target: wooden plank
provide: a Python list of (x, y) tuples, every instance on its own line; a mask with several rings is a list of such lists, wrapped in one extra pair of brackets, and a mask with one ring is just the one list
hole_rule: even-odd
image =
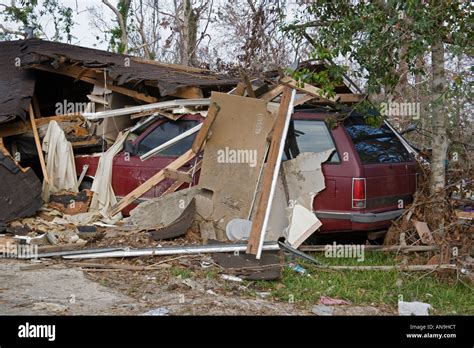
[(248, 97), (254, 98), (256, 97), (253, 87), (249, 78), (247, 74), (241, 69), (239, 71), (242, 81), (246, 88)]
[(267, 102), (269, 102), (274, 99), (282, 93), (284, 89), (284, 85), (279, 85), (274, 88), (260, 97), (260, 99), (264, 100)]
[(338, 97), (334, 97), (328, 98), (324, 97), (324, 94), (321, 89), (306, 83), (299, 83), (295, 80), (288, 76), (286, 76), (281, 79), (280, 78), (280, 83), (287, 85), (295, 89), (313, 96), (317, 97), (321, 99), (325, 99), (331, 102), (336, 102), (338, 101)]
[(164, 168), (164, 176), (171, 179), (186, 183), (190, 183), (192, 182), (192, 178), (191, 174), (168, 168)]
[[(184, 182), (177, 180), (162, 194), (162, 196), (176, 191), (177, 190), (182, 186)], [(202, 161), (199, 161), (196, 165), (192, 167), (187, 171), (186, 170), (186, 174), (192, 175), (201, 169)]]
[(194, 141), (192, 146), (192, 150), (195, 154), (199, 153), (202, 148), (207, 137), (210, 129), (220, 109), (220, 106), (213, 102), (208, 109), (208, 113), (202, 127), (196, 137)]
[(239, 82), (236, 87), (232, 94), (234, 95), (243, 96), (245, 92), (245, 85), (241, 82)]
[(198, 99), (203, 98), (203, 93), (201, 88), (193, 86), (185, 86), (187, 87), (182, 87), (178, 88), (176, 93), (170, 94), (172, 96), (181, 98), (192, 99)]
[[(8, 123), (0, 125), (0, 137), (5, 137), (23, 134), (31, 131), (31, 122), (17, 121), (19, 122)], [(38, 127), (46, 124), (54, 120), (58, 122), (63, 122), (76, 120), (81, 118), (80, 114), (73, 114), (75, 115), (54, 116), (38, 118), (35, 119), (36, 125)]]
[(434, 239), (430, 230), (426, 222), (419, 221), (415, 221), (415, 227), (419, 236), (420, 236), (421, 241), (425, 244), (432, 244), (434, 243)]
[[(122, 200), (112, 207), (109, 211), (110, 216), (114, 216), (130, 204), (159, 183), (165, 179), (164, 170), (161, 170), (131, 192), (122, 198)], [(166, 168), (174, 169), (178, 169), (195, 157), (195, 153), (190, 149), (185, 153), (169, 164)]]
[(265, 170), (264, 171), (262, 181), (261, 195), (258, 203), (256, 213), (252, 225), (250, 236), (248, 242), (247, 253), (256, 255), (259, 259), (260, 257), (265, 230), (269, 217), (273, 195), (275, 190), (276, 182), (281, 161), (281, 157), (291, 115), (290, 111), (295, 95), (295, 91), (289, 87), (285, 87), (272, 134), (271, 136), (270, 147)]
[[(101, 75), (96, 73), (89, 69), (83, 69), (88, 73), (84, 73), (82, 69), (78, 67), (66, 66), (62, 66), (57, 69), (50, 67), (42, 65), (37, 65), (33, 68), (40, 70), (63, 75), (71, 77), (94, 85), (104, 85)], [(118, 86), (111, 84), (107, 84), (107, 89), (117, 93), (121, 94), (140, 100), (150, 103), (154, 103), (159, 101), (159, 99), (124, 87)]]
[(40, 161), (41, 166), (43, 175), (44, 176), (44, 180), (48, 185), (49, 183), (49, 179), (48, 175), (45, 161), (38, 132), (37, 129), (34, 112), (33, 109), (32, 105), (30, 102), (29, 108), (29, 112), (31, 124), (33, 131), (34, 138), (38, 154)]

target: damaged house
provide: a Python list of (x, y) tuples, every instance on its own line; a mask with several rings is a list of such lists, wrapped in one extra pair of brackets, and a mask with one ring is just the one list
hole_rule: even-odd
[[(200, 69), (160, 63), (97, 50), (39, 40), (0, 43), (2, 55), (0, 114), (0, 136), (3, 140), (2, 170), (10, 173), (7, 187), (0, 183), (3, 200), (10, 206), (0, 218), (5, 223), (16, 218), (33, 214), (45, 200), (66, 215), (89, 212), (97, 215), (80, 224), (91, 224), (99, 220), (108, 225), (117, 224), (149, 233), (152, 239), (159, 240), (183, 236), (193, 226), (198, 226), (200, 242), (245, 242), (244, 250), (260, 259), (263, 250), (277, 250), (276, 241), (283, 238), (290, 247), (297, 248), (318, 230), (322, 233), (371, 231), (375, 233), (388, 227), (391, 221), (403, 212), (399, 202), (409, 203), (415, 190), (416, 170), (411, 148), (388, 122), (379, 128), (371, 127), (351, 106), (365, 97), (345, 85), (337, 86), (335, 97), (328, 97), (316, 86), (299, 82), (271, 71), (265, 79), (235, 78)], [(21, 181), (33, 188), (14, 193), (10, 188)], [(305, 67), (317, 71), (324, 68), (324, 63), (307, 62)], [(113, 255), (105, 252), (97, 254), (83, 254), (79, 257), (109, 257)], [(147, 250), (132, 255), (153, 255), (157, 250)], [(122, 252), (113, 251), (114, 256), (124, 256)], [(343, 121), (330, 123), (343, 116)]]

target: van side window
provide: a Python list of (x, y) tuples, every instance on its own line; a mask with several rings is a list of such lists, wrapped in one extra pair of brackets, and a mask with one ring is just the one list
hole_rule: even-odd
[(406, 162), (411, 161), (411, 156), (393, 132), (384, 124), (378, 128), (367, 124), (362, 116), (354, 116), (346, 119), (344, 123), (345, 127), (353, 142), (356, 150), (363, 164), (391, 163)]
[[(180, 120), (178, 121), (166, 121), (155, 128), (141, 141), (138, 147), (138, 155), (140, 156), (170, 140), (199, 124), (199, 121), (191, 120)], [(180, 156), (190, 149), (193, 143), (196, 133), (195, 133), (181, 140), (177, 143), (158, 153), (157, 156)]]
[[(291, 159), (297, 157), (300, 153), (307, 152), (322, 152), (336, 147), (328, 129), (324, 121), (314, 120), (291, 120), (286, 141), (284, 154), (283, 156), (283, 160)], [(335, 151), (326, 163), (339, 163), (340, 161), (337, 152)]]

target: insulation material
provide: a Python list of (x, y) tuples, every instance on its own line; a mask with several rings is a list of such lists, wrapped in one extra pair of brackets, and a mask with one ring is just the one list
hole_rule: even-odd
[(217, 222), (217, 227), (223, 230), (231, 219), (238, 218), (247, 218), (251, 207), (252, 198), (257, 187), (258, 178), (265, 154), (267, 137), (274, 123), (274, 115), (267, 111), (266, 103), (262, 100), (212, 92), (211, 101), (220, 106), (220, 111), (210, 129), (211, 136), (206, 143), (199, 185), (214, 192), (213, 199), (214, 210), (211, 219)]
[(47, 166), (47, 171), (49, 179), (49, 184), (43, 181), (43, 200), (48, 203), (49, 197), (52, 193), (56, 193), (63, 190), (74, 192), (78, 192), (77, 176), (74, 159), (74, 155), (71, 143), (67, 141), (64, 132), (56, 121), (50, 121), (46, 134), (43, 140), (42, 150), (47, 154), (46, 162)]
[[(96, 173), (91, 189), (93, 192), (93, 196), (89, 211), (98, 210), (104, 217), (108, 216), (108, 210), (117, 203), (117, 201), (112, 185), (113, 159), (122, 149), (129, 132), (119, 133), (119, 134), (115, 142), (106, 152), (101, 155)], [(119, 213), (119, 218), (121, 217)]]
[(325, 188), (324, 176), (322, 172), (321, 164), (328, 160), (335, 149), (332, 149), (317, 153), (302, 153), (294, 159), (283, 162), (277, 183), (275, 196), (272, 202), (272, 207), (269, 224), (266, 233), (266, 241), (275, 240), (283, 236), (292, 247), (296, 248), (301, 244), (322, 225), (313, 212), (313, 201), (315, 196)]

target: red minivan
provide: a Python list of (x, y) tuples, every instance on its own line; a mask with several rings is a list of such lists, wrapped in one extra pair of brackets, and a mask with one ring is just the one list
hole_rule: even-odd
[[(416, 166), (414, 160), (395, 135), (386, 125), (375, 127), (368, 125), (362, 116), (354, 112), (341, 124), (331, 129), (325, 119), (335, 114), (324, 110), (307, 110), (295, 110), (290, 125), (284, 153), (284, 160), (293, 158), (302, 152), (318, 152), (333, 148), (337, 149), (326, 163), (322, 165), (326, 188), (315, 197), (313, 204), (314, 212), (323, 223), (320, 232), (374, 231), (386, 229), (390, 224), (391, 220), (401, 215), (406, 204), (410, 203), (416, 188)], [(116, 156), (114, 161), (112, 185), (118, 198), (126, 195), (190, 148), (196, 134), (187, 137), (156, 155), (144, 161), (140, 161), (140, 156), (202, 122), (204, 118), (194, 115), (186, 115), (175, 122), (164, 118), (152, 120), (134, 128), (125, 144), (123, 151)], [(96, 171), (100, 155), (76, 155), (76, 167), (79, 174), (85, 165), (89, 165), (82, 187), (89, 187)], [(144, 195), (140, 200), (159, 196), (174, 182), (168, 179), (162, 182)], [(199, 180), (196, 174), (194, 184)]]

